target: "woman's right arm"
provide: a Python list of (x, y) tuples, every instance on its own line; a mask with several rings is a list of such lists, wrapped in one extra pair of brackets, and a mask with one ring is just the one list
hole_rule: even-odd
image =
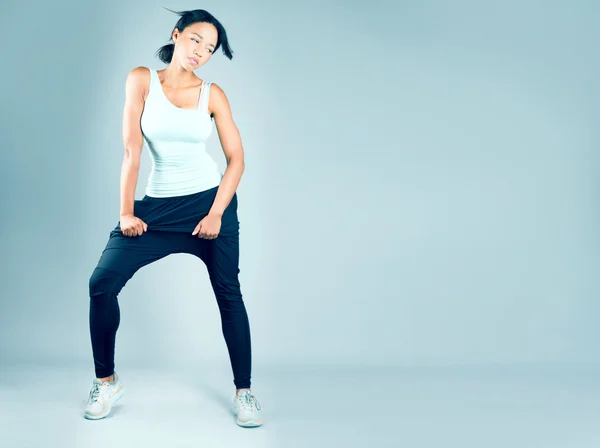
[(144, 67), (135, 67), (128, 75), (126, 82), (126, 95), (123, 113), (123, 132), (124, 154), (121, 173), (120, 183), (121, 201), (120, 216), (134, 215), (134, 205), (135, 191), (138, 179), (141, 154), (143, 146), (143, 138), (141, 128), (141, 117), (144, 105), (148, 81), (148, 70)]

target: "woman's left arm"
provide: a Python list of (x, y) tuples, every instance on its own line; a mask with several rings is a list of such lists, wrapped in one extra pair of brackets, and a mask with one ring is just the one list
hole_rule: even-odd
[(218, 188), (217, 193), (209, 214), (214, 215), (222, 216), (225, 210), (229, 204), (238, 186), (245, 167), (243, 148), (239, 131), (233, 120), (230, 106), (227, 98), (223, 90), (216, 84), (212, 82), (209, 99), (210, 109), (213, 115), (218, 133), (219, 139), (227, 161), (227, 167)]

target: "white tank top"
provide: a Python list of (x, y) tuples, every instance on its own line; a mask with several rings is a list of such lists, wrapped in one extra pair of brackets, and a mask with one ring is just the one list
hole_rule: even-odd
[(152, 168), (146, 188), (146, 195), (153, 197), (168, 197), (185, 195), (203, 191), (219, 185), (223, 176), (220, 172), (217, 164), (206, 152), (206, 143), (211, 134), (213, 126), (212, 120), (208, 113), (210, 83), (202, 82), (197, 109), (185, 109), (177, 107), (168, 100), (163, 90), (156, 70), (150, 69), (150, 85), (141, 118), (141, 130), (152, 157)]

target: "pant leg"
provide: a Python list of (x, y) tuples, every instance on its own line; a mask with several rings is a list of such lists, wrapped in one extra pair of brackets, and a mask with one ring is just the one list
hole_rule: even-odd
[(237, 201), (234, 199), (224, 214), (222, 220), (226, 231), (213, 240), (209, 240), (198, 238), (198, 254), (206, 265), (211, 283), (221, 315), (222, 330), (228, 350), (236, 388), (251, 388), (251, 338), (249, 321), (242, 295), (239, 279), (239, 233), (237, 229)]
[(106, 246), (89, 280), (89, 292), (90, 298), (89, 321), (92, 349), (96, 376), (100, 378), (112, 375), (114, 371), (115, 339), (120, 320), (120, 313), (117, 296), (129, 279), (142, 267), (173, 253), (181, 252), (181, 242), (184, 235), (170, 232), (154, 232), (148, 231), (139, 236), (131, 237), (123, 235), (121, 231), (116, 229), (111, 232)]

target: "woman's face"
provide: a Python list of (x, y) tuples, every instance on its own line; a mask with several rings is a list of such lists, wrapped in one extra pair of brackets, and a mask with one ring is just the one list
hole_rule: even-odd
[(175, 43), (174, 57), (179, 61), (182, 66), (192, 71), (197, 69), (208, 61), (213, 53), (217, 43), (218, 33), (214, 25), (207, 23), (195, 23), (187, 26), (181, 33), (176, 27), (173, 33), (173, 40)]

